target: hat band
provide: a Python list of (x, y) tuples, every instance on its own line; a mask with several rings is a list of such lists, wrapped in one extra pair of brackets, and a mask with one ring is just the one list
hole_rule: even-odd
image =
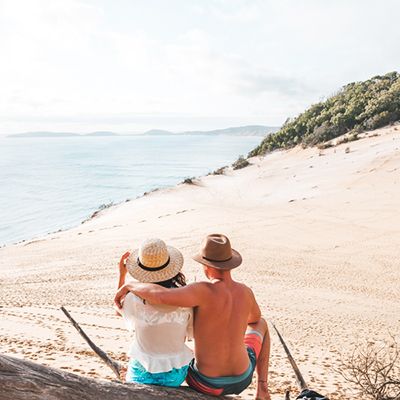
[(215, 262), (225, 262), (231, 260), (233, 256), (230, 256), (229, 258), (222, 260), (217, 260), (208, 258), (204, 256), (201, 256), (208, 261)]
[(146, 266), (141, 263), (139, 258), (137, 258), (137, 262), (140, 268), (147, 271), (159, 271), (167, 267), (170, 262), (170, 257), (168, 257), (168, 259), (166, 263), (158, 267), (153, 268), (149, 267)]

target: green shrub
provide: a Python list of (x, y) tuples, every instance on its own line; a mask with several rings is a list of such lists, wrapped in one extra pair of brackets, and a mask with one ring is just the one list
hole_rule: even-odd
[(232, 164), (233, 170), (236, 170), (244, 168), (250, 165), (249, 161), (242, 156), (238, 156), (240, 157)]
[(400, 73), (392, 72), (382, 76), (376, 76), (364, 82), (351, 83), (345, 86), (337, 93), (323, 102), (315, 104), (294, 119), (287, 119), (279, 131), (266, 137), (258, 146), (249, 153), (249, 157), (261, 155), (274, 150), (290, 148), (300, 144), (304, 147), (313, 146), (325, 142), (349, 132), (354, 132), (355, 136), (350, 136), (349, 141), (358, 139), (357, 133), (381, 127), (394, 122), (400, 120)]
[(227, 166), (223, 166), (225, 167), (221, 167), (212, 172), (212, 175), (224, 175), (225, 173), (225, 169), (226, 171)]

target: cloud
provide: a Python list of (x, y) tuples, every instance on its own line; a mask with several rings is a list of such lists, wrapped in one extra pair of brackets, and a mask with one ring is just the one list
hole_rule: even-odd
[(302, 80), (291, 77), (275, 75), (271, 75), (267, 73), (259, 72), (243, 72), (238, 80), (236, 88), (238, 92), (250, 96), (260, 94), (266, 92), (279, 94), (283, 96), (304, 96), (304, 94), (308, 94), (314, 90), (313, 88), (308, 86)]
[[(400, 4), (392, 0), (379, 3), (375, 1), (339, 0), (328, 2), (317, 0), (288, 1), (254, 0), (217, 0), (185, 2), (181, 0), (139, 2), (124, 0), (114, 2), (103, 0), (0, 0), (0, 123), (0, 134), (6, 130), (17, 131), (30, 130), (41, 123), (51, 129), (52, 124), (71, 126), (75, 120), (80, 129), (91, 130), (91, 124), (107, 124), (108, 130), (126, 123), (126, 129), (131, 129), (130, 122), (120, 115), (172, 116), (158, 122), (176, 121), (179, 115), (187, 121), (198, 121), (202, 118), (215, 121), (221, 116), (276, 125), (350, 81), (360, 80), (398, 68), (400, 64), (400, 53), (396, 51), (400, 37), (397, 20)], [(135, 124), (152, 123), (149, 116), (149, 120), (132, 118)]]
[(220, 20), (233, 23), (253, 23), (262, 18), (262, 13), (259, 13), (266, 3), (266, 1), (256, 0), (211, 0), (206, 2), (198, 3), (193, 8), (200, 14), (204, 16), (211, 16)]

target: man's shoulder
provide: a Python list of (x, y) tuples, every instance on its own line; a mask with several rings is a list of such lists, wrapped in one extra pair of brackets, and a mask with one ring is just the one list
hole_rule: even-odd
[(250, 293), (252, 294), (253, 292), (251, 288), (245, 284), (244, 283), (235, 281), (235, 283), (237, 286), (238, 287), (245, 292)]
[(191, 289), (192, 290), (202, 290), (206, 291), (207, 290), (211, 290), (213, 286), (211, 282), (205, 281), (200, 281), (198, 282), (194, 282), (187, 285), (186, 287)]
[(186, 286), (187, 290), (189, 290), (198, 298), (203, 300), (203, 301), (211, 297), (214, 292), (215, 292), (214, 287), (214, 286), (211, 282), (207, 281), (198, 281), (200, 282), (195, 282), (191, 283)]

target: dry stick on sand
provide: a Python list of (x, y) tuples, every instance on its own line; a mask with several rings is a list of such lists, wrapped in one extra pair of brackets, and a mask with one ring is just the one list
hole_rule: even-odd
[[(272, 324), (279, 338), (281, 343), (283, 346), (292, 367), (295, 373), (297, 381), (301, 389), (301, 392), (297, 399), (324, 400), (329, 400), (328, 398), (314, 391), (309, 389), (300, 371), (280, 333), (276, 327), (274, 323)], [(285, 394), (285, 400), (290, 400), (290, 392), (288, 389)]]
[(94, 352), (110, 367), (119, 380), (121, 380), (120, 372), (121, 370), (121, 366), (118, 362), (114, 361), (102, 350), (91, 341), (91, 340), (82, 329), (79, 325), (72, 317), (66, 309), (62, 305), (61, 309), (78, 332), (89, 345)]
[(298, 367), (289, 350), (280, 333), (276, 327), (274, 323), (272, 323), (273, 326), (283, 346), (291, 365), (295, 373), (297, 381), (302, 391), (308, 389), (308, 387)]

